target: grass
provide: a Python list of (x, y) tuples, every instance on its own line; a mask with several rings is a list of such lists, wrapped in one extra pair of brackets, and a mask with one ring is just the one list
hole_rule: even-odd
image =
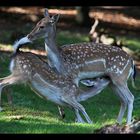
[(125, 38), (124, 41), (128, 46), (131, 50), (135, 51), (139, 51), (140, 49), (140, 44), (139, 39), (133, 38), (134, 39), (130, 38), (132, 39), (128, 38), (130, 39)]
[[(81, 103), (85, 108), (87, 112), (91, 118), (94, 124), (80, 124), (74, 123), (75, 116), (73, 112), (69, 109), (65, 107), (65, 111), (66, 117), (64, 120), (61, 119), (58, 112), (57, 106), (53, 103), (40, 98), (26, 85), (13, 85), (9, 87), (13, 98), (13, 106), (11, 106), (7, 103), (7, 99), (5, 94), (6, 90), (3, 91), (2, 98), (2, 106), (6, 109), (2, 112), (0, 112), (0, 133), (94, 133), (95, 130), (98, 129), (107, 124), (112, 124), (116, 123), (117, 115), (119, 111), (120, 103), (117, 97), (113, 93), (109, 87), (107, 88), (98, 95), (86, 101)], [(67, 44), (71, 43), (82, 42), (88, 41), (88, 39), (85, 35), (73, 34), (69, 32), (62, 32), (58, 34), (58, 38), (57, 38), (59, 45)], [(8, 56), (1, 53), (0, 62), (0, 77), (6, 76), (10, 73), (8, 69), (10, 60)], [(140, 111), (139, 109), (140, 105), (140, 101), (136, 100), (134, 104), (134, 108), (133, 117), (139, 118)], [(129, 81), (129, 87), (137, 100), (140, 96), (139, 91), (135, 91), (131, 86)], [(125, 39), (131, 44), (132, 42), (137, 48), (140, 46), (140, 42), (137, 40), (130, 40)], [(139, 85), (140, 81), (139, 76), (136, 80), (136, 84)], [(123, 126), (125, 123), (126, 113), (123, 122)], [(11, 49), (11, 45), (8, 45), (9, 49)], [(5, 47), (2, 43), (1, 48)]]

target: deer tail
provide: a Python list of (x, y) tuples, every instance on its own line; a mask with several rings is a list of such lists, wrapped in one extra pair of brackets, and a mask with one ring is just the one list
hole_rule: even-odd
[(136, 67), (133, 60), (132, 61), (132, 70), (131, 77), (132, 87), (136, 90), (140, 90), (140, 89), (136, 87), (135, 83), (137, 71), (136, 72)]

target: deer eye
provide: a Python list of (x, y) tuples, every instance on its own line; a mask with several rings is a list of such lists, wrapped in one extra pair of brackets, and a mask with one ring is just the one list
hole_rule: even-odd
[(40, 26), (41, 27), (38, 29), (43, 29), (44, 27), (45, 26)]

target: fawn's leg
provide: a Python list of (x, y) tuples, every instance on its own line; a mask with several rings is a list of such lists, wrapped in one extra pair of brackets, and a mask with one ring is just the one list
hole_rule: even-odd
[(12, 105), (13, 98), (12, 97), (12, 92), (11, 94), (12, 90), (8, 88), (6, 88), (5, 94), (6, 94), (8, 101), (9, 105)]
[(65, 117), (65, 113), (63, 108), (59, 106), (58, 107), (59, 113), (63, 120)]
[[(62, 101), (63, 99), (63, 103), (64, 102), (70, 107), (71, 107), (76, 110), (77, 109), (78, 110), (83, 114), (87, 121), (87, 122), (91, 124), (92, 122), (85, 110), (85, 109), (81, 104), (76, 101), (76, 99), (74, 99), (68, 96), (69, 97), (63, 97)], [(81, 118), (80, 114), (76, 111), (76, 113), (75, 111), (77, 117), (77, 112), (79, 117), (80, 115), (80, 118)]]
[(2, 89), (6, 86), (16, 83), (21, 79), (20, 76), (16, 76), (12, 74), (8, 76), (0, 79), (0, 111), (2, 111), (3, 110), (1, 106), (1, 99)]
[[(43, 83), (41, 84), (45, 85), (45, 81), (43, 80), (42, 79), (39, 74), (36, 73), (34, 76), (34, 80), (38, 80), (36, 81)], [(65, 116), (65, 114), (64, 109), (60, 106), (58, 106), (58, 110), (60, 115), (62, 118), (63, 120)]]
[(75, 111), (76, 118), (75, 122), (80, 123), (85, 123), (85, 122), (82, 118), (79, 113), (79, 110), (78, 109), (74, 109)]

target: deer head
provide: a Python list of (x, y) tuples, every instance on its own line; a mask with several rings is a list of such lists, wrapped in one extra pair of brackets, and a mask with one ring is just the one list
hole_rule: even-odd
[(54, 15), (51, 17), (50, 17), (47, 9), (45, 9), (44, 16), (44, 18), (39, 21), (36, 26), (31, 32), (31, 33), (27, 35), (28, 39), (31, 41), (36, 40), (38, 38), (49, 38), (51, 35), (51, 37), (55, 37), (56, 31), (56, 24), (59, 18), (59, 14)]

